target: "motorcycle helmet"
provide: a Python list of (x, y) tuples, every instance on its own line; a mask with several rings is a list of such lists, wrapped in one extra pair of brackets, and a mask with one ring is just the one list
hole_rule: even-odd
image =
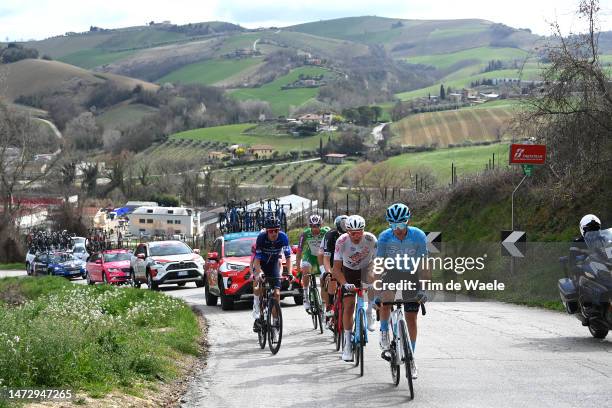
[(601, 223), (598, 217), (592, 214), (587, 214), (580, 220), (580, 224), (579, 228), (582, 236), (584, 237), (585, 233), (592, 231), (597, 231), (601, 229)]

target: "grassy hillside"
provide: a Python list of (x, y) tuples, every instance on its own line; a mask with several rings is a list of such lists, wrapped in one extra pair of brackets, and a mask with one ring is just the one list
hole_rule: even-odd
[(66, 63), (87, 69), (91, 69), (95, 67), (111, 63), (133, 55), (136, 51), (119, 51), (115, 52), (98, 49), (89, 49), (78, 51), (64, 56), (58, 59)]
[(494, 145), (439, 149), (431, 152), (411, 153), (404, 154), (390, 158), (382, 163), (387, 163), (394, 168), (409, 168), (418, 174), (418, 169), (430, 169), (436, 177), (439, 183), (447, 183), (451, 181), (451, 164), (455, 165), (459, 176), (476, 173), (483, 170), (495, 153), (496, 168), (498, 164), (503, 167), (508, 167), (508, 144), (492, 144)]
[(391, 130), (393, 135), (392, 140), (400, 144), (417, 146), (435, 143), (442, 147), (452, 144), (459, 144), (468, 141), (496, 140), (498, 136), (502, 136), (509, 120), (514, 116), (513, 107), (509, 105), (499, 105), (488, 109), (484, 106), (480, 109), (466, 109), (426, 113), (411, 115), (391, 125)]
[(288, 115), (290, 106), (298, 107), (318, 94), (318, 88), (304, 88), (281, 90), (282, 86), (289, 84), (297, 80), (300, 74), (309, 75), (330, 75), (330, 71), (317, 67), (300, 67), (279, 78), (274, 81), (257, 88), (245, 88), (236, 90), (231, 93), (232, 96), (240, 100), (257, 99), (269, 102), (273, 112), (278, 115)]
[(450, 67), (455, 64), (465, 61), (472, 62), (478, 64), (485, 64), (492, 59), (504, 61), (523, 60), (530, 54), (526, 51), (516, 48), (490, 47), (478, 47), (451, 53), (415, 56), (404, 58), (407, 62), (415, 64), (422, 64), (434, 66), (438, 69), (445, 69)]
[[(511, 79), (536, 80), (541, 79), (541, 69), (529, 66), (521, 71), (513, 69), (509, 69), (493, 71), (483, 73), (473, 74), (465, 76), (465, 72), (456, 73), (446, 78), (440, 80), (437, 84), (427, 87), (411, 91), (396, 94), (395, 96), (401, 100), (408, 100), (420, 97), (427, 97), (428, 94), (435, 95), (439, 95), (440, 84), (444, 84), (445, 87), (451, 86), (454, 89), (461, 89), (465, 87), (469, 87), (471, 82), (484, 79), (506, 78)], [(467, 69), (472, 70), (472, 66)]]
[(327, 135), (323, 136), (316, 135), (307, 137), (297, 137), (286, 135), (275, 135), (270, 132), (258, 131), (254, 124), (239, 124), (232, 125), (204, 128), (182, 132), (172, 135), (169, 139), (186, 139), (198, 141), (219, 142), (230, 144), (243, 144), (247, 145), (264, 144), (271, 145), (280, 151), (303, 150), (311, 150), (318, 148), (320, 136), (327, 142)]
[(6, 84), (0, 90), (0, 95), (12, 100), (21, 95), (30, 95), (40, 93), (65, 92), (76, 85), (79, 91), (86, 91), (87, 86), (94, 86), (109, 80), (113, 82), (120, 88), (132, 89), (139, 84), (149, 90), (158, 89), (156, 85), (143, 81), (118, 75), (95, 73), (62, 62), (42, 60), (27, 59), (13, 63), (0, 65), (0, 77), (7, 77)]
[(158, 83), (174, 82), (179, 83), (197, 83), (207, 85), (211, 85), (229, 78), (238, 74), (241, 72), (262, 62), (261, 58), (250, 58), (248, 59), (235, 60), (223, 59), (215, 59), (187, 65), (179, 69), (172, 72), (157, 80)]
[(138, 104), (120, 104), (107, 110), (96, 118), (97, 122), (104, 126), (105, 129), (119, 129), (128, 126), (137, 124), (148, 115), (155, 113), (157, 109), (146, 105)]

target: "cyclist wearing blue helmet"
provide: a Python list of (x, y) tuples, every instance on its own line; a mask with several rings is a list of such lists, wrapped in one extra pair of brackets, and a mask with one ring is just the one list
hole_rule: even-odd
[[(281, 273), (280, 268), (281, 252), (283, 252), (286, 259), (288, 270), (292, 271), (291, 258), (291, 251), (288, 237), (284, 232), (280, 231), (280, 221), (275, 217), (267, 217), (264, 222), (265, 232), (261, 232), (256, 239), (255, 250), (255, 255), (253, 263), (253, 276), (256, 277), (262, 274), (269, 278), (274, 278), (274, 296), (280, 304)], [(253, 318), (256, 319), (255, 324), (259, 316), (259, 296), (262, 289), (256, 286), (254, 292)]]
[[(396, 203), (387, 208), (385, 217), (390, 227), (381, 233), (378, 238), (377, 257), (388, 258), (394, 258), (398, 255), (402, 258), (405, 254), (410, 258), (426, 257), (427, 251), (426, 234), (419, 228), (408, 226), (411, 216), (410, 208), (401, 203)], [(414, 352), (417, 336), (417, 319), (420, 303), (427, 299), (421, 291), (408, 294), (415, 300), (404, 303), (405, 318), (408, 326), (413, 350)], [(381, 334), (380, 345), (383, 350), (389, 349), (389, 326), (390, 306), (382, 305), (380, 312), (380, 328)], [(418, 271), (412, 271), (408, 268), (396, 272), (412, 273), (408, 279), (418, 284), (418, 279), (429, 279), (431, 276), (429, 271), (422, 268)], [(414, 380), (417, 376), (416, 364), (412, 370)]]

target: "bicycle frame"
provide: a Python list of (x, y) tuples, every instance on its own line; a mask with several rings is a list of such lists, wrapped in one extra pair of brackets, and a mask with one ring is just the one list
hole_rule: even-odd
[[(366, 293), (364, 289), (358, 289), (355, 291), (357, 299), (357, 304), (355, 308), (354, 323), (356, 329), (353, 334), (353, 338), (352, 340), (354, 345), (358, 345), (357, 344), (361, 335), (361, 331), (360, 331), (362, 316), (367, 316), (367, 308)], [(368, 330), (366, 329), (364, 332), (366, 345), (368, 341)], [(367, 328), (367, 317), (363, 325)], [(363, 314), (359, 312), (363, 309)]]

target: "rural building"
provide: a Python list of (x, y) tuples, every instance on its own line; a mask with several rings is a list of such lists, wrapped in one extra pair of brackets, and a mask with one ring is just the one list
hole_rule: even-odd
[(208, 153), (208, 159), (213, 160), (221, 160), (232, 157), (231, 156), (231, 155), (226, 152), (215, 151), (211, 151), (209, 152)]
[(178, 207), (168, 207), (144, 206), (138, 208), (130, 215), (129, 232), (135, 236), (147, 235), (154, 236), (162, 236), (183, 235), (188, 238), (191, 238), (200, 235), (200, 213), (190, 208)]
[(248, 150), (250, 154), (255, 155), (259, 158), (267, 158), (271, 157), (275, 149), (273, 146), (267, 145), (253, 145)]
[(447, 97), (450, 101), (459, 103), (460, 102), (462, 101), (463, 95), (460, 93), (451, 93), (447, 95)]
[(481, 93), (479, 94), (487, 100), (494, 100), (499, 98), (499, 95), (495, 93), (487, 93), (489, 94), (483, 93)]
[(129, 212), (131, 212), (135, 210), (139, 207), (147, 206), (148, 207), (157, 207), (158, 203), (154, 202), (142, 201), (129, 201), (123, 206), (128, 208)]
[(326, 155), (325, 156), (325, 162), (329, 164), (341, 164), (344, 162), (344, 158), (348, 155), (345, 154), (331, 153)]

